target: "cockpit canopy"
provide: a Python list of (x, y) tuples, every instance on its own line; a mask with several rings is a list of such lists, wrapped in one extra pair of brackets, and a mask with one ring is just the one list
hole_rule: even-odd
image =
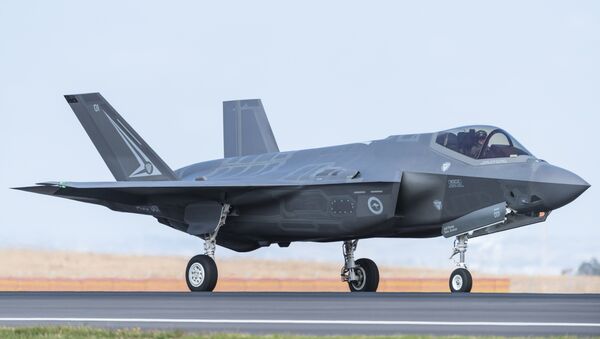
[(467, 126), (437, 133), (436, 138), (436, 143), (446, 148), (474, 159), (508, 158), (517, 157), (521, 155), (531, 155), (523, 146), (504, 130), (491, 126)]

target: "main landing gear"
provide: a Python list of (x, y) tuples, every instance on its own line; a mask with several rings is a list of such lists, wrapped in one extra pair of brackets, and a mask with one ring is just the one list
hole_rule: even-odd
[(458, 268), (453, 271), (450, 277), (449, 282), (449, 286), (452, 293), (462, 292), (467, 293), (471, 291), (472, 287), (473, 280), (471, 275), (466, 266), (465, 261), (465, 253), (467, 249), (468, 234), (458, 235), (454, 243), (454, 249), (450, 259), (459, 253), (459, 262), (456, 263)]
[(354, 260), (354, 252), (357, 246), (358, 240), (353, 240), (349, 241), (344, 241), (342, 246), (345, 263), (341, 271), (341, 276), (342, 280), (348, 283), (351, 292), (376, 292), (379, 282), (379, 273), (377, 265), (372, 260), (365, 258)]
[(216, 285), (218, 277), (218, 272), (214, 257), (216, 245), (216, 238), (219, 230), (225, 223), (230, 210), (230, 204), (224, 204), (222, 208), (220, 217), (217, 225), (214, 231), (206, 236), (204, 245), (205, 253), (202, 255), (196, 255), (188, 262), (186, 270), (186, 282), (189, 289), (194, 292), (203, 291), (212, 291)]

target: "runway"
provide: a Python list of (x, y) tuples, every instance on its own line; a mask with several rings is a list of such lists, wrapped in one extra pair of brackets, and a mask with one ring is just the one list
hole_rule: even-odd
[(179, 329), (184, 331), (319, 334), (325, 335), (374, 334), (501, 335), (600, 335), (600, 295), (500, 294), (398, 293), (371, 293), (361, 294), (339, 293), (171, 293), (88, 293), (0, 292), (0, 326), (71, 325), (80, 325), (115, 328), (138, 327), (145, 329)]

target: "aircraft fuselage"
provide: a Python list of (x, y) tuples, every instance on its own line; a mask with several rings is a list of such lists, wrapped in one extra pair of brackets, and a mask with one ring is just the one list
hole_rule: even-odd
[(374, 237), (406, 237), (415, 238), (440, 236), (442, 224), (477, 210), (503, 201), (516, 213), (537, 217), (540, 212), (545, 214), (572, 201), (588, 187), (587, 183), (574, 174), (528, 155), (507, 158), (475, 160), (447, 150), (435, 143), (435, 133), (388, 137), (377, 141), (297, 151), (234, 157), (200, 163), (175, 171), (183, 180), (232, 181), (259, 183), (263, 180), (281, 185), (277, 188), (257, 188), (251, 192), (225, 198), (235, 208), (225, 227), (221, 229), (218, 240), (224, 246), (239, 250), (249, 250), (274, 243), (285, 245), (292, 241), (330, 241)]

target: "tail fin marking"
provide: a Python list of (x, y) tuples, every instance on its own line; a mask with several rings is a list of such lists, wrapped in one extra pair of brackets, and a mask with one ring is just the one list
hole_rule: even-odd
[(167, 165), (99, 93), (90, 93), (88, 94), (66, 95), (65, 98), (81, 123), (111, 172), (118, 181), (173, 180), (177, 180), (175, 174)]

